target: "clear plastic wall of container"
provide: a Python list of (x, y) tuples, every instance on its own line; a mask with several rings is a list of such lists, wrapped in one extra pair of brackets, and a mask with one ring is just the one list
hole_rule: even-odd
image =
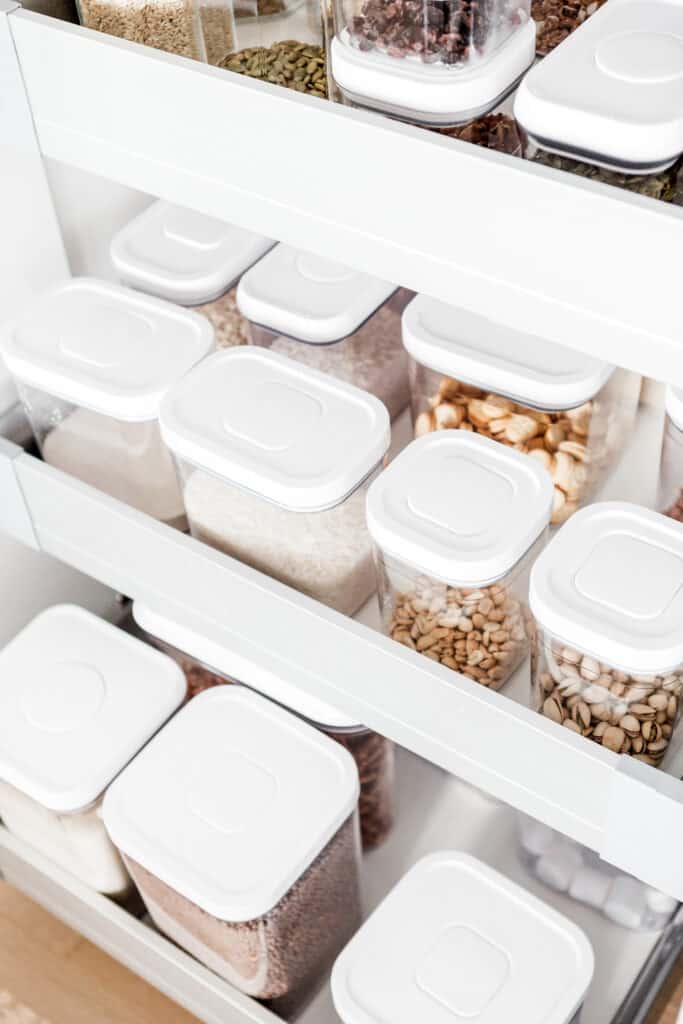
[(554, 485), (552, 525), (564, 523), (576, 510), (592, 498), (598, 486), (603, 483), (625, 449), (633, 425), (640, 392), (640, 377), (539, 337), (523, 334), (480, 316), (420, 295), (406, 308), (403, 318), (403, 341), (411, 357), (410, 378), (414, 430), (417, 437), (433, 431), (457, 429), (478, 433), (528, 454), (550, 472)]
[(7, 365), (12, 374), (44, 461), (134, 507), (174, 526), (184, 526), (185, 520), (181, 496), (171, 456), (161, 440), (157, 417), (160, 399), (171, 384), (213, 348), (213, 332), (208, 320), (158, 299), (146, 297), (119, 286), (90, 279), (76, 279), (43, 296), (23, 317), (4, 328), (2, 342)]
[(356, 612), (374, 591), (372, 547), (365, 519), (365, 495), (369, 479), (382, 463), (391, 438), (388, 411), (375, 397), (268, 350), (248, 346), (217, 353), (190, 372), (170, 393), (161, 411), (162, 433), (177, 460), (188, 521), (193, 536), (347, 615)]
[[(105, 798), (104, 815), (107, 828), (124, 855), (150, 913), (159, 929), (229, 982), (255, 998), (292, 1004), (307, 997), (360, 922), (359, 880), (358, 779), (353, 759), (341, 747), (270, 701), (240, 686), (209, 689), (185, 706), (120, 776)], [(187, 759), (177, 757), (181, 748)]]
[(597, 853), (535, 820), (519, 814), (519, 831), (522, 859), (530, 873), (542, 883), (555, 891), (564, 893), (578, 902), (593, 908), (618, 925), (631, 930), (656, 931), (664, 928), (679, 905), (677, 900), (602, 861)]
[(0, 436), (22, 446), (26, 446), (30, 442), (32, 435), (32, 430), (20, 401), (15, 384), (2, 359), (0, 359)]
[(121, 900), (130, 895), (130, 879), (120, 856), (105, 830), (101, 814), (102, 796), (110, 782), (181, 703), (184, 691), (183, 677), (172, 661), (102, 620), (75, 606), (55, 606), (34, 619), (0, 652), (0, 672), (4, 681), (0, 694), (0, 816), (8, 829), (92, 888)]
[(658, 509), (666, 515), (680, 522), (683, 521), (683, 391), (668, 387), (666, 398), (666, 415), (663, 434), (658, 487)]
[(545, 542), (552, 499), (550, 477), (535, 463), (484, 438), (464, 432), (450, 432), (414, 440), (375, 481), (369, 490), (367, 506), (368, 524), (376, 546), (379, 597), (385, 631), (398, 642), (496, 691), (504, 685), (529, 652), (527, 595), (530, 566)]
[(110, 251), (112, 264), (123, 284), (182, 306), (191, 307), (208, 318), (214, 328), (216, 345), (220, 348), (247, 343), (247, 323), (237, 310), (235, 287), (241, 275), (273, 246), (272, 240), (200, 213), (162, 201), (156, 201), (119, 231), (112, 240)]
[(408, 359), (401, 342), (401, 314), (413, 294), (376, 278), (355, 271), (341, 264), (283, 245), (279, 245), (242, 277), (237, 294), (238, 308), (249, 321), (249, 339), (252, 344), (267, 348), (375, 394), (386, 406), (392, 419), (409, 404)]
[(557, 533), (533, 567), (530, 582), (530, 606), (536, 622), (532, 669), (534, 708), (554, 722), (618, 754), (628, 754), (650, 766), (660, 767), (677, 732), (683, 684), (683, 541), (678, 524), (657, 513), (626, 503), (606, 502), (582, 510)]

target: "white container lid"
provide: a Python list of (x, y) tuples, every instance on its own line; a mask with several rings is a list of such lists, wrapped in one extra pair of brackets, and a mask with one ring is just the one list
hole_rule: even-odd
[(620, 670), (640, 674), (663, 674), (683, 666), (683, 531), (680, 524), (662, 515), (636, 505), (622, 502), (603, 502), (581, 509), (559, 530), (533, 566), (530, 582), (530, 608), (540, 625), (561, 640)]
[(396, 291), (396, 285), (357, 271), (337, 262), (280, 243), (241, 279), (237, 291), (238, 310), (252, 322), (289, 337), (314, 344), (327, 344), (338, 341), (354, 333)]
[(613, 366), (573, 349), (552, 342), (544, 338), (519, 332), (485, 317), (419, 294), (405, 309), (402, 318), (403, 344), (416, 361), (432, 370), (513, 399), (523, 404), (545, 410), (562, 410), (576, 407), (593, 398), (614, 372)]
[(665, 406), (667, 415), (678, 429), (683, 430), (683, 389), (674, 388), (668, 385), (666, 392)]
[(173, 660), (80, 607), (59, 604), (36, 616), (0, 653), (0, 778), (54, 812), (71, 813), (92, 805), (121, 770), (183, 701), (187, 689), (183, 673)]
[(636, 173), (659, 171), (673, 162), (683, 149), (683, 6), (671, 0), (611, 0), (528, 73), (516, 95), (514, 113), (527, 132), (545, 148), (571, 154), (602, 165)]
[(122, 421), (149, 421), (157, 418), (160, 401), (170, 386), (213, 348), (214, 332), (208, 320), (203, 316), (117, 285), (93, 279), (80, 278), (61, 286), (41, 297), (26, 314), (4, 328), (0, 334), (0, 344), (8, 368), (20, 381), (67, 401)]
[(533, 459), (481, 435), (457, 430), (431, 433), (410, 443), (371, 484), (367, 497), (367, 524), (374, 541), (386, 553), (439, 580), (455, 585), (483, 585), (494, 582), (511, 570), (549, 524), (554, 490), (549, 473)]
[(111, 243), (110, 252), (112, 263), (125, 284), (165, 299), (187, 306), (199, 305), (216, 299), (232, 287), (244, 271), (269, 250), (275, 243), (270, 239), (192, 210), (163, 201), (156, 201), (115, 235)]
[(332, 1000), (344, 1024), (443, 1024), (464, 1020), (488, 1024), (568, 1024), (583, 1001), (593, 973), (594, 957), (588, 938), (576, 925), (534, 896), (478, 860), (461, 852), (438, 852), (423, 858), (403, 877), (337, 958), (332, 974)]
[(390, 419), (381, 401), (358, 388), (265, 349), (249, 346), (220, 351), (204, 361), (175, 386), (161, 405), (160, 420), (163, 438), (176, 455), (228, 481), (284, 507), (298, 511), (317, 511), (337, 505), (354, 490), (384, 458), (390, 442)]
[(363, 727), (330, 705), (307, 695), (257, 663), (248, 660), (232, 650), (214, 642), (135, 601), (132, 608), (133, 616), (138, 625), (152, 636), (174, 647), (217, 672), (260, 692), (317, 725), (343, 729), (358, 729)]
[(229, 922), (251, 921), (272, 909), (306, 870), (354, 810), (360, 791), (355, 761), (344, 748), (270, 701), (243, 687), (227, 686), (210, 689), (194, 698), (140, 754), (107, 792), (103, 808), (105, 825), (116, 845), (150, 872), (208, 913)]

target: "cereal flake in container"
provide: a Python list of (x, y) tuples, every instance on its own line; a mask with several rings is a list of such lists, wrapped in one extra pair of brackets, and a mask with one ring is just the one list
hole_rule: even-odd
[(130, 878), (102, 823), (101, 806), (105, 789), (183, 701), (185, 687), (182, 673), (171, 659), (77, 606), (56, 605), (36, 616), (0, 653), (0, 816), (7, 828), (89, 887), (122, 900), (130, 890)]
[(359, 844), (357, 814), (358, 780), (354, 762), (346, 751), (280, 707), (243, 687), (225, 686), (208, 690), (187, 704), (119, 778), (105, 799), (103, 820), (123, 856), (157, 927), (207, 966), (247, 994), (262, 1000), (305, 1000), (360, 921), (359, 880)]

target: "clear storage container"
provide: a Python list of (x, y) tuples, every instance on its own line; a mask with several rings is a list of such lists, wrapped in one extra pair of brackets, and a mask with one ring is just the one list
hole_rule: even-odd
[(252, 344), (267, 348), (368, 391), (384, 402), (393, 420), (409, 403), (408, 359), (401, 342), (401, 315), (412, 293), (335, 262), (280, 244), (243, 276), (237, 291), (238, 309), (249, 321), (249, 339)]
[(386, 632), (396, 641), (492, 689), (499, 690), (529, 652), (526, 599), (530, 566), (546, 539), (552, 501), (552, 484), (545, 470), (531, 460), (474, 434), (455, 431), (414, 440), (370, 486), (367, 502), (368, 526), (376, 546), (380, 608)]
[(535, 656), (532, 660), (533, 694), (535, 709), (553, 721), (618, 754), (629, 754), (651, 766), (660, 766), (678, 725), (683, 684), (683, 536), (678, 524), (657, 513), (629, 503), (604, 502), (583, 509), (559, 530), (533, 567), (530, 580), (530, 607), (536, 621)]
[(349, 750), (356, 763), (360, 780), (359, 812), (363, 848), (369, 849), (379, 845), (390, 832), (394, 817), (394, 746), (391, 741), (363, 726), (328, 704), (296, 688), (262, 666), (242, 656), (232, 648), (216, 643), (135, 601), (133, 608), (133, 617), (145, 636), (179, 662), (187, 677), (189, 698), (212, 686), (239, 681), (275, 701), (305, 720)]
[(530, 16), (530, 0), (391, 0), (334, 0), (335, 33), (329, 50), (333, 79), (347, 100), (425, 125), (442, 126), (468, 122), (492, 110), (508, 95), (535, 59), (536, 27)]
[(631, 930), (656, 931), (664, 928), (679, 905), (677, 900), (602, 861), (597, 853), (539, 822), (520, 814), (519, 829), (522, 858), (529, 872), (546, 886), (596, 910), (618, 925)]
[(554, 484), (553, 525), (562, 523), (587, 501), (614, 466), (626, 446), (636, 412), (640, 389), (640, 377), (548, 340), (519, 332), (486, 318), (420, 295), (406, 308), (403, 318), (403, 341), (411, 357), (411, 403), (416, 437), (432, 431), (455, 428), (482, 434), (530, 455), (551, 473)]
[(171, 456), (162, 442), (157, 419), (160, 401), (170, 385), (213, 348), (213, 331), (207, 319), (155, 298), (147, 297), (122, 287), (93, 279), (76, 279), (42, 296), (25, 315), (4, 328), (1, 336), (6, 364), (13, 374), (43, 460), (151, 516), (180, 527), (185, 521), (181, 496)]
[(209, 318), (214, 328), (217, 348), (247, 343), (247, 324), (237, 311), (235, 287), (241, 275), (274, 245), (270, 239), (197, 212), (162, 201), (156, 201), (118, 232), (112, 240), (110, 251), (112, 264), (124, 285), (195, 310)]
[(382, 463), (391, 437), (387, 410), (375, 397), (268, 350), (248, 346), (221, 351), (199, 365), (170, 392), (161, 409), (162, 433), (177, 461), (190, 530), (194, 536), (345, 614), (354, 614), (371, 595), (375, 587), (371, 543), (365, 520), (365, 494), (369, 479)]
[(477, 859), (465, 853), (447, 851), (430, 854), (414, 865), (373, 913), (336, 960), (332, 975), (332, 998), (342, 1024), (444, 1024), (474, 1019), (486, 1024), (565, 1024), (577, 1021), (593, 973), (594, 953), (583, 931), (552, 908)]
[(27, 445), (32, 437), (31, 427), (27, 419), (22, 406), (13, 379), (1, 358), (0, 360), (0, 436), (23, 446)]
[(666, 515), (680, 522), (683, 521), (683, 391), (669, 387), (666, 394), (666, 414), (662, 444), (659, 476), (658, 497), (658, 508)]
[(208, 690), (187, 704), (131, 764), (107, 793), (104, 805), (105, 825), (123, 854), (152, 917), (159, 929), (229, 982), (255, 998), (293, 1002), (307, 995), (360, 922), (358, 866), (359, 844), (357, 814), (358, 778), (352, 758), (337, 744), (266, 699), (240, 686), (224, 686)]
[(131, 885), (120, 856), (105, 831), (100, 810), (104, 792), (115, 777), (181, 703), (185, 690), (183, 675), (172, 660), (79, 607), (65, 605), (53, 607), (34, 618), (0, 653), (0, 815), (6, 827), (89, 886), (112, 897), (125, 898)]

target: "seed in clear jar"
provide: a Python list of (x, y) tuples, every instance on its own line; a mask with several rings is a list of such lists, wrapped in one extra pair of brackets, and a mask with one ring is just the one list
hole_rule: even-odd
[(421, 412), (416, 420), (415, 427), (415, 434), (417, 438), (431, 432), (434, 428), (434, 421), (431, 413), (427, 412)]
[(556, 698), (551, 697), (546, 699), (543, 705), (543, 711), (546, 716), (558, 724), (562, 723), (563, 717), (563, 713), (562, 708), (559, 702)]
[(626, 734), (632, 737), (637, 735), (640, 731), (640, 723), (637, 717), (631, 714), (626, 714), (620, 720), (619, 724)]
[(463, 416), (463, 412), (462, 407), (453, 405), (449, 403), (442, 403), (435, 408), (434, 413), (434, 418), (437, 429), (457, 429), (462, 422)]
[(603, 745), (614, 752), (619, 753), (626, 737), (624, 731), (620, 728), (616, 726), (609, 726), (605, 731), (602, 741)]
[(544, 437), (547, 444), (550, 449), (556, 450), (565, 439), (565, 431), (557, 424), (552, 424), (546, 429)]
[(595, 659), (588, 656), (584, 656), (581, 661), (580, 668), (580, 673), (583, 678), (592, 681), (596, 681), (600, 675), (600, 668), (599, 663)]
[(510, 416), (505, 432), (506, 437), (511, 443), (515, 444), (527, 442), (537, 434), (539, 429), (539, 425), (533, 417), (522, 414), (514, 414)]

